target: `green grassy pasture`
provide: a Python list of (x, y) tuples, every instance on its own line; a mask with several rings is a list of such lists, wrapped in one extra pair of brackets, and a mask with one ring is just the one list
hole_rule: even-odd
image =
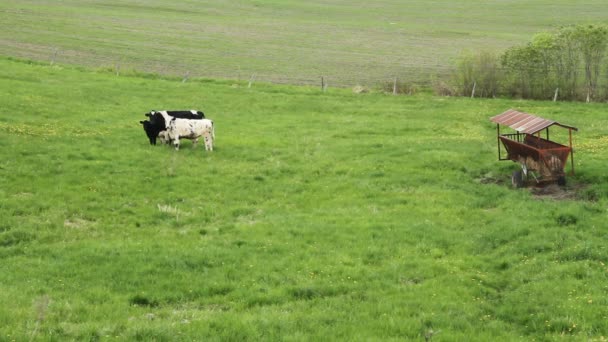
[[(360, 340), (513, 341), (548, 340), (605, 340), (608, 329), (608, 255), (607, 246), (608, 161), (606, 105), (386, 95), (378, 93), (356, 95), (344, 90), (280, 86), (201, 80), (186, 82), (155, 77), (128, 76), (1, 59), (0, 64), (0, 267), (0, 340)], [(564, 198), (534, 195), (530, 189), (513, 190), (508, 179), (516, 164), (496, 161), (495, 128), (488, 118), (509, 108), (517, 108), (581, 128), (575, 136), (577, 176), (571, 177)], [(201, 109), (216, 123), (216, 150), (210, 154), (185, 142), (179, 152), (165, 146), (150, 146), (138, 121), (151, 109)]]
[(360, 0), (327, 0), (305, 1), (288, 0), (226, 1), (193, 0), (171, 1), (157, 0), (131, 1), (63, 0), (3, 0), (0, 4), (0, 55), (99, 67), (114, 67), (181, 76), (186, 74), (211, 78), (248, 79), (255, 73), (257, 80), (296, 84), (320, 84), (320, 77), (325, 76), (331, 86), (360, 84), (371, 86), (398, 78), (404, 81), (428, 83), (430, 74), (443, 74), (463, 50), (480, 50), (501, 51), (510, 46), (529, 42), (534, 34), (564, 25), (603, 22), (608, 18), (608, 8), (604, 1), (542, 0), (491, 1), (473, 0), (410, 1), (390, 0), (375, 2)]

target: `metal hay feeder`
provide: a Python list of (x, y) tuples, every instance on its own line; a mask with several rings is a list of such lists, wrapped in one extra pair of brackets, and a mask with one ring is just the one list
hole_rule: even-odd
[[(574, 161), (572, 143), (572, 130), (579, 131), (576, 127), (561, 124), (555, 121), (542, 118), (526, 113), (511, 109), (489, 119), (497, 124), (498, 160), (509, 160), (519, 163), (522, 170), (515, 171), (512, 175), (512, 184), (516, 187), (522, 187), (528, 175), (532, 175), (537, 183), (544, 182), (556, 182), (560, 185), (566, 185), (565, 170), (569, 155), (571, 164), (569, 176), (574, 174)], [(549, 127), (554, 125), (569, 129), (569, 142), (568, 146), (549, 140)], [(516, 133), (500, 134), (500, 125), (508, 126), (516, 131)], [(502, 154), (501, 141), (507, 154), (506, 158)], [(545, 138), (541, 138), (541, 132), (545, 130)]]

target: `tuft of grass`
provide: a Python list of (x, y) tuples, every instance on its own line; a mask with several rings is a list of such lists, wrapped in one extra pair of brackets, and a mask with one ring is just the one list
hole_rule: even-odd
[(567, 214), (559, 214), (556, 218), (556, 223), (560, 226), (565, 226), (574, 225), (578, 222), (578, 218), (574, 215), (565, 213)]
[(0, 247), (8, 247), (28, 242), (35, 239), (35, 235), (30, 231), (18, 230), (12, 230), (7, 232), (0, 234)]
[(129, 300), (130, 305), (136, 306), (153, 307), (157, 307), (159, 304), (157, 300), (151, 299), (146, 296), (139, 294), (132, 296)]

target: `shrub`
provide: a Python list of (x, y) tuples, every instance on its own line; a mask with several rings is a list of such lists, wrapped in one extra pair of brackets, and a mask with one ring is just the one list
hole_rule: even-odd
[(499, 56), (489, 52), (465, 53), (457, 60), (453, 81), (459, 94), (463, 96), (470, 96), (474, 93), (475, 97), (494, 97), (500, 93), (513, 97), (547, 100), (552, 99), (556, 94), (560, 99), (573, 100), (600, 101), (608, 98), (608, 67), (605, 56), (608, 49), (608, 25), (576, 25), (563, 27), (556, 31), (538, 33), (528, 44), (511, 47)]
[(465, 96), (470, 96), (474, 93), (475, 97), (495, 97), (498, 93), (501, 75), (499, 67), (499, 60), (497, 56), (490, 52), (483, 51), (477, 54), (466, 53), (462, 55), (457, 64), (456, 72), (453, 77), (459, 94)]
[(418, 92), (419, 88), (416, 84), (412, 83), (405, 82), (397, 80), (398, 81), (392, 80), (394, 81), (388, 81), (382, 84), (381, 88), (383, 92), (390, 93), (403, 94), (412, 95)]
[(436, 80), (432, 82), (432, 85), (433, 91), (436, 95), (443, 96), (454, 96), (458, 94), (457, 88), (453, 86), (446, 82), (440, 80)]

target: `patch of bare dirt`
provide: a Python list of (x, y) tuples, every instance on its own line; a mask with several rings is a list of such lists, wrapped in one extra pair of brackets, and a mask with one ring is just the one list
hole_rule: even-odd
[(577, 200), (577, 193), (585, 187), (583, 185), (569, 186), (562, 187), (556, 184), (547, 184), (545, 185), (541, 185), (530, 187), (530, 191), (536, 199), (542, 199), (565, 200)]
[(491, 174), (485, 174), (480, 177), (475, 179), (476, 182), (483, 184), (504, 184), (506, 183), (505, 179), (498, 177), (494, 176)]
[(66, 219), (64, 222), (64, 227), (68, 228), (77, 229), (81, 229), (89, 227), (93, 225), (94, 223), (95, 222), (79, 218), (69, 218), (71, 219)]

